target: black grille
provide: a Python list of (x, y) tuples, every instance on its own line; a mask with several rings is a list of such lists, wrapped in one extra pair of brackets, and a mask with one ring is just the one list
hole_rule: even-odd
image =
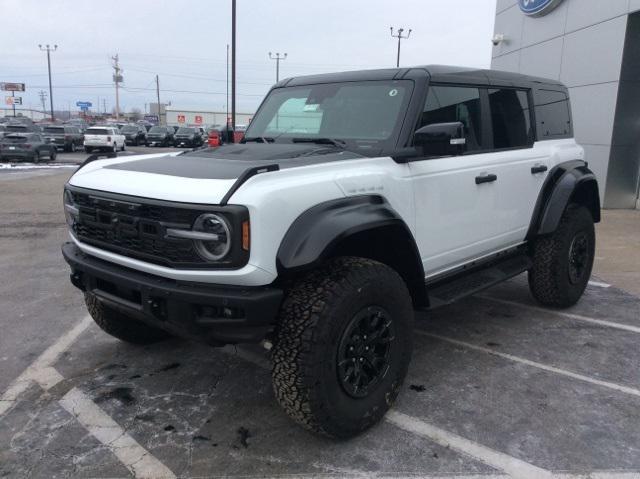
[(206, 262), (196, 253), (192, 240), (165, 238), (165, 228), (177, 228), (190, 229), (196, 217), (208, 210), (176, 207), (145, 203), (140, 198), (113, 198), (72, 191), (73, 200), (80, 212), (79, 219), (73, 226), (73, 231), (79, 240), (116, 253), (167, 266), (178, 267), (204, 266)]

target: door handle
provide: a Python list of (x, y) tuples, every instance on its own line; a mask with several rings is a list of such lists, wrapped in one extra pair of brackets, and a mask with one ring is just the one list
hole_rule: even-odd
[(477, 185), (485, 183), (489, 183), (493, 182), (497, 180), (497, 175), (493, 174), (482, 174), (484, 175), (476, 176), (475, 178), (475, 182)]
[(531, 174), (537, 174), (545, 172), (549, 169), (548, 168), (546, 165), (536, 165), (531, 168)]

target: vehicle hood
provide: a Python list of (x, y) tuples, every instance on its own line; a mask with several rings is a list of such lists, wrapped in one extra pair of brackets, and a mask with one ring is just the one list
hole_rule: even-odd
[(365, 158), (361, 155), (333, 147), (321, 145), (241, 144), (196, 151), (184, 154), (177, 153), (154, 155), (146, 155), (95, 161), (80, 169), (69, 181), (70, 185), (91, 189), (143, 197), (193, 203), (218, 204), (243, 172), (250, 168), (277, 164), (280, 170), (337, 161)]

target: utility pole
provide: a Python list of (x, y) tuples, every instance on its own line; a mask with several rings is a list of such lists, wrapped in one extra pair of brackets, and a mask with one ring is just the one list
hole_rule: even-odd
[(119, 56), (117, 53), (112, 59), (114, 62), (113, 67), (115, 72), (113, 78), (115, 84), (116, 102), (116, 120), (120, 120), (119, 90), (119, 83), (123, 82), (122, 71), (119, 65)]
[(231, 117), (232, 125), (232, 129), (235, 133), (236, 121), (236, 0), (232, 0), (232, 68), (231, 76), (232, 100), (232, 119)]
[(38, 94), (39, 94), (40, 99), (43, 111), (43, 112), (46, 111), (46, 99), (47, 95), (45, 91), (44, 90), (40, 90)]
[(103, 107), (103, 114), (106, 114), (106, 98), (104, 98), (102, 99)]
[(274, 57), (270, 51), (269, 54), (269, 58), (276, 61), (276, 84), (279, 80), (279, 64), (281, 60), (285, 60), (287, 57), (287, 53), (286, 53), (282, 56), (277, 52)]
[(226, 46), (226, 102), (225, 107), (226, 111), (225, 124), (225, 129), (229, 123), (229, 43)]
[(156, 91), (157, 95), (158, 113), (158, 124), (160, 125), (162, 124), (161, 117), (161, 113), (160, 96), (159, 81), (159, 77), (160, 76), (156, 75)]
[(53, 106), (52, 85), (51, 70), (50, 53), (56, 51), (58, 46), (54, 44), (52, 48), (48, 43), (44, 47), (39, 43), (39, 47), (41, 51), (46, 51), (47, 55), (48, 72), (49, 86), (50, 110), (51, 116), (51, 120), (54, 121), (54, 110)]
[(398, 29), (396, 35), (394, 35), (394, 31), (393, 27), (390, 27), (391, 32), (391, 36), (398, 39), (397, 54), (397, 62), (396, 66), (399, 67), (400, 59), (401, 40), (403, 39), (407, 39), (411, 36), (412, 29), (409, 29), (407, 36), (403, 36), (404, 29), (402, 28)]

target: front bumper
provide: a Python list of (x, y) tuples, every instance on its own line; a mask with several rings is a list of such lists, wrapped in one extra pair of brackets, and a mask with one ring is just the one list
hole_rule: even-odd
[(271, 286), (243, 287), (177, 281), (133, 270), (86, 255), (74, 243), (65, 243), (62, 248), (63, 256), (71, 268), (71, 282), (82, 291), (92, 293), (105, 304), (137, 319), (180, 336), (217, 345), (246, 342), (259, 342), (273, 329), (283, 296), (283, 290)]

